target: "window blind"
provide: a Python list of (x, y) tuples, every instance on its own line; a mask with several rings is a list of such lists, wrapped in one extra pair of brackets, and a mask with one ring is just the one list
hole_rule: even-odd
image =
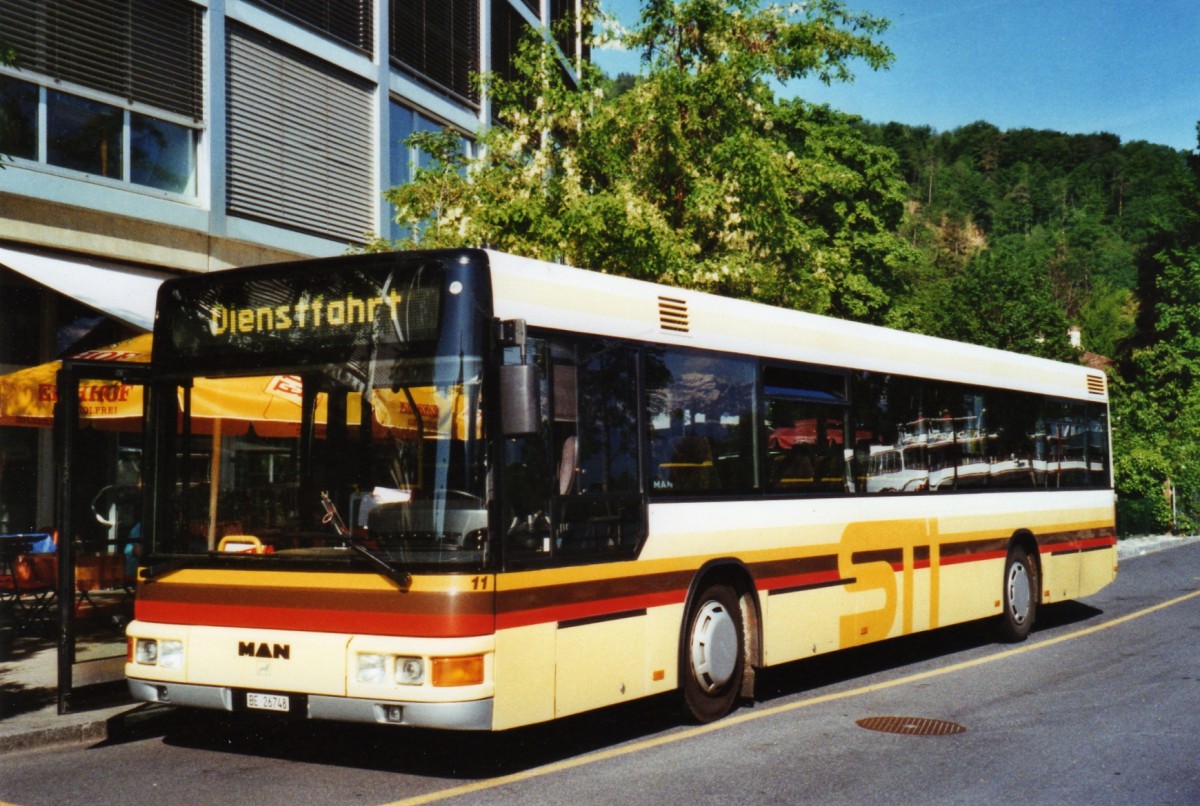
[(373, 53), (372, 0), (254, 0), (260, 4), (279, 10), (318, 30), (368, 53)]
[(373, 152), (371, 86), (362, 80), (234, 22), (227, 30), (227, 212), (347, 242), (361, 242), (365, 233), (372, 228), (375, 190), (371, 168)]
[(479, 0), (390, 0), (390, 56), (398, 67), (432, 83), (469, 102), (478, 102), (479, 96), (471, 81), (472, 74), (479, 72), (480, 25), (479, 18)]
[(511, 81), (517, 78), (513, 62), (517, 54), (518, 45), (527, 28), (527, 24), (522, 16), (505, 0), (491, 0), (491, 61), (490, 70), (501, 78)]
[(16, 50), (19, 68), (39, 74), (201, 120), (203, 93), (203, 9), (186, 0), (0, 0), (0, 37)]

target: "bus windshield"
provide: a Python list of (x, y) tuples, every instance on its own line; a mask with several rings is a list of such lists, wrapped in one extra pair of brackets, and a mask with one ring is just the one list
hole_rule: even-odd
[[(362, 562), (364, 553), (379, 566), (427, 571), (483, 569), (489, 561), (487, 510), (487, 460), (483, 412), (483, 320), (474, 305), (450, 305), (438, 300), (444, 273), (423, 267), (420, 282), (394, 271), (364, 279), (361, 291), (337, 287), (324, 293), (326, 312), (338, 299), (371, 299), (370, 280), (413, 297), (423, 293), (430, 312), (417, 332), (410, 327), (404, 340), (386, 327), (364, 328), (352, 339), (340, 331), (320, 340), (289, 333), (270, 342), (243, 326), (240, 344), (227, 340), (216, 346), (227, 353), (218, 368), (204, 342), (218, 326), (169, 330), (175, 366), (194, 363), (204, 370), (195, 374), (161, 373), (155, 398), (159, 411), (155, 522), (149, 551), (155, 555), (268, 555), (276, 561)], [(299, 278), (288, 287), (272, 283), (273, 299), (321, 300), (315, 278)], [(195, 300), (221, 300), (211, 283), (201, 293), (175, 295), (195, 308)], [(246, 281), (238, 285), (241, 310), (265, 310), (245, 295)], [(466, 297), (462, 281), (452, 293)], [(381, 322), (388, 325), (388, 312), (382, 304)]]

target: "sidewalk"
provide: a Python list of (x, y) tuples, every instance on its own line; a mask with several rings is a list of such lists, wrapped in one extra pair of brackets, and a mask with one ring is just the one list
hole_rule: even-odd
[(76, 690), (72, 696), (73, 713), (61, 716), (57, 712), (57, 652), (55, 639), (38, 636), (20, 636), (14, 640), (10, 657), (0, 663), (0, 754), (58, 743), (93, 743), (128, 735), (148, 728), (171, 711), (167, 707), (131, 702), (123, 681), (96, 685)]
[[(25, 635), (15, 640), (11, 657), (0, 663), (0, 754), (60, 743), (94, 743), (160, 732), (175, 711), (169, 706), (132, 703), (122, 682), (109, 683), (78, 690), (72, 695), (73, 713), (61, 716), (57, 715), (57, 654), (54, 639)], [(1200, 541), (1200, 536), (1146, 536), (1122, 540), (1118, 544), (1119, 559), (1124, 559)]]

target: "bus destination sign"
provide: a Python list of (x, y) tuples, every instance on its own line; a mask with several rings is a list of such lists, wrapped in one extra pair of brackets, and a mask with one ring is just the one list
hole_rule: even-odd
[(154, 348), (155, 361), (196, 361), (206, 365), (229, 361), (240, 366), (239, 356), (252, 361), (274, 352), (330, 357), (358, 347), (408, 344), (436, 339), (439, 321), (443, 272), (438, 264), (430, 264), (349, 266), (331, 261), (294, 273), (265, 275), (255, 270), (238, 270), (165, 282), (159, 300), (160, 311), (171, 324)]

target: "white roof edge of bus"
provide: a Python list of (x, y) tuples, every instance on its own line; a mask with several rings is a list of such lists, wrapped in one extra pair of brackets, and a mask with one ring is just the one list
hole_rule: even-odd
[[(1108, 396), (1088, 392), (1087, 377), (1103, 375), (1100, 370), (1001, 350), (699, 292), (486, 250), (492, 269), (495, 315), (501, 319), (521, 318), (535, 326), (833, 366), (945, 379), (968, 384), (1019, 389), (1060, 397), (1105, 402)], [(659, 321), (659, 295), (687, 302), (690, 325), (688, 334), (662, 330)]]

